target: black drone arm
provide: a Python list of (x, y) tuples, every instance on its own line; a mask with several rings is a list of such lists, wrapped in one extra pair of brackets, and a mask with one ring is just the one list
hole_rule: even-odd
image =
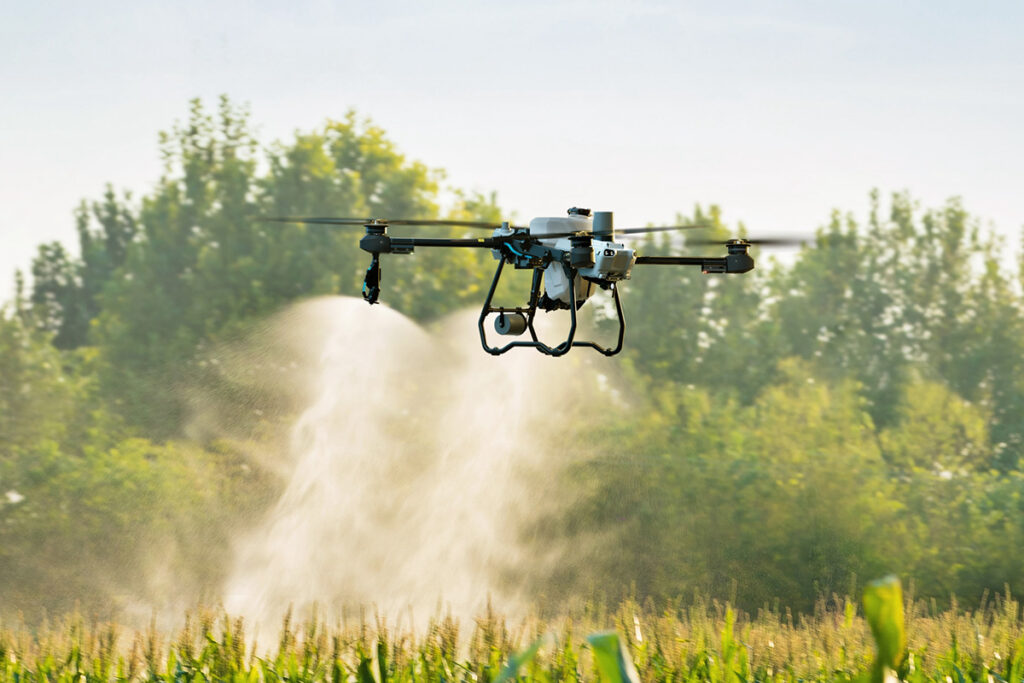
[(749, 243), (737, 240), (727, 244), (728, 255), (724, 257), (696, 257), (674, 256), (637, 256), (636, 265), (686, 265), (699, 266), (704, 273), (746, 273), (754, 268), (753, 258), (748, 254)]
[(721, 261), (724, 265), (724, 257), (704, 257), (660, 256), (638, 256), (636, 260), (636, 265), (697, 265), (702, 266), (710, 262), (717, 262)]
[(375, 233), (367, 233), (360, 241), (360, 248), (372, 254), (404, 254), (411, 253), (415, 247), (450, 247), (497, 248), (498, 241), (493, 238), (412, 238), (392, 237), (384, 233)]
[(391, 238), (392, 247), (404, 248), (427, 247), (462, 247), (485, 248), (492, 249), (497, 247), (498, 241), (492, 238)]
[(699, 266), (704, 273), (722, 273), (727, 272), (726, 257), (679, 257), (667, 256), (663, 257), (655, 256), (639, 256), (636, 260), (636, 265), (668, 265), (677, 266), (681, 265), (694, 266)]

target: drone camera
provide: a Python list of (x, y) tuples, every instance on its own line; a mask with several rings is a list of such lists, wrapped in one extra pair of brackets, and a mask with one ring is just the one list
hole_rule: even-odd
[(520, 336), (527, 328), (527, 319), (522, 313), (508, 313), (501, 312), (495, 320), (494, 328), (497, 333), (501, 335), (512, 336)]

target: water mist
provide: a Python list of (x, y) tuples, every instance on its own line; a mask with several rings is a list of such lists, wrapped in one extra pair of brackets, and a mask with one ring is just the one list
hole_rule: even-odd
[(494, 358), (479, 349), (473, 313), (453, 316), (430, 334), (393, 310), (346, 298), (326, 298), (300, 304), (273, 323), (307, 346), (312, 367), (308, 369), (307, 405), (295, 421), (278, 464), (286, 481), (281, 495), (262, 523), (237, 542), (236, 560), (224, 592), (227, 611), (272, 626), (290, 606), (303, 611), (315, 603), (334, 614), (348, 605), (371, 604), (389, 615), (411, 608), (420, 620), (434, 613), (440, 603), (460, 615), (475, 615), (490, 596), (506, 611), (518, 601), (525, 576), (544, 559), (521, 542), (524, 528), (541, 515), (550, 514), (569, 496), (555, 488), (557, 475), (575, 451), (570, 439), (573, 417), (595, 389), (590, 361), (578, 358), (550, 359), (525, 349)]

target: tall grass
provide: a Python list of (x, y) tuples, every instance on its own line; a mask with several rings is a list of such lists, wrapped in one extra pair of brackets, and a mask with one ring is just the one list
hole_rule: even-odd
[[(160, 632), (154, 625), (137, 632), (113, 624), (93, 622), (79, 613), (33, 627), (21, 622), (0, 624), (0, 681), (66, 681), (157, 680), (177, 683), (185, 681), (341, 681), (372, 682), (433, 681), (486, 683), (513, 675), (531, 681), (608, 680), (600, 674), (594, 651), (604, 642), (597, 632), (613, 630), (641, 680), (728, 683), (870, 680), (876, 656), (875, 640), (856, 603), (847, 598), (820, 599), (813, 614), (801, 615), (767, 607), (752, 615), (736, 611), (724, 603), (699, 599), (690, 604), (653, 605), (627, 601), (610, 610), (598, 604), (583, 604), (560, 618), (510, 621), (491, 608), (467, 623), (441, 614), (424, 628), (394, 627), (383, 617), (365, 613), (329, 623), (315, 612), (298, 621), (288, 616), (272, 639), (252, 636), (242, 621), (218, 610), (201, 610), (186, 616), (183, 627), (172, 633)], [(933, 603), (905, 600), (907, 652), (898, 675), (912, 682), (965, 683), (1021, 683), (1024, 672), (1024, 627), (1018, 602), (1008, 595), (996, 595), (974, 609), (937, 610)]]

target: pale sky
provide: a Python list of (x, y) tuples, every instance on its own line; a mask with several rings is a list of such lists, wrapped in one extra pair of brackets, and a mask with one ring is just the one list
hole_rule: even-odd
[(727, 221), (743, 220), (752, 235), (813, 232), (835, 207), (864, 214), (869, 189), (909, 190), (927, 207), (959, 194), (970, 211), (1018, 243), (1024, 216), (1024, 2), (843, 2), (829, 1), (751, 2), (562, 1), (298, 2), (31, 2), (0, 0), (0, 299), (10, 298), (15, 267), (27, 269), (38, 242), (57, 239), (76, 246), (72, 210), (81, 198), (98, 199), (106, 182), (144, 194), (158, 178), (157, 132), (186, 117), (188, 99), (201, 95), (212, 107), (221, 92), (249, 105), (265, 143), (356, 109), (381, 125), (408, 156), (447, 170), (451, 186), (498, 193), (500, 204), (523, 221), (537, 215), (562, 215), (572, 205), (615, 211), (618, 226), (668, 221), (697, 202), (721, 204)]

